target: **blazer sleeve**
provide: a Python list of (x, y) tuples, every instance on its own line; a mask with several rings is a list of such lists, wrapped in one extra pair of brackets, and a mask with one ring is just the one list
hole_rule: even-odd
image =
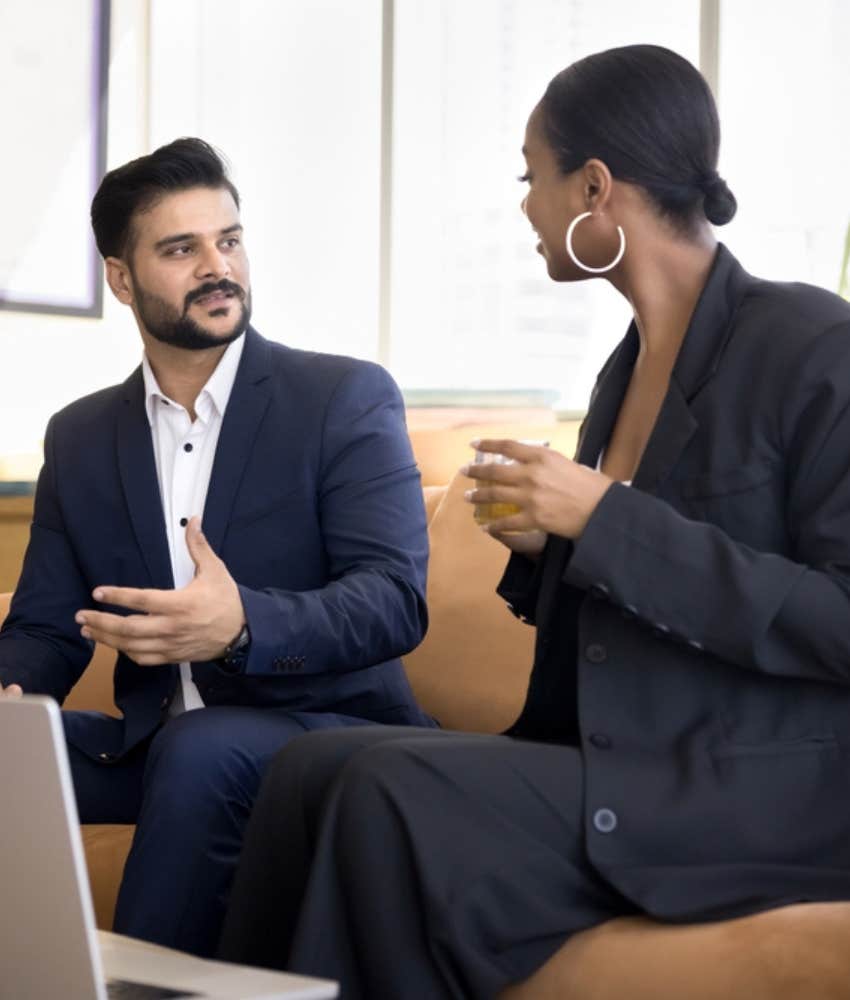
[(13, 597), (9, 613), (0, 632), (0, 680), (3, 684), (18, 683), (26, 693), (47, 694), (62, 702), (78, 679), (91, 659), (94, 643), (84, 639), (74, 621), (75, 611), (92, 603), (75, 556), (66, 536), (58, 494), (54, 456), (54, 417), (48, 425), (45, 438), (45, 458), (36, 489), (33, 523), (20, 578)]
[(565, 582), (603, 594), (675, 639), (743, 668), (767, 674), (850, 685), (850, 326), (843, 324), (822, 334), (794, 367), (782, 397), (780, 423), (785, 459), (785, 510), (772, 513), (785, 519), (793, 542), (791, 556), (755, 550), (737, 542), (715, 525), (688, 519), (663, 500), (616, 483), (606, 493), (577, 542), (564, 575)]
[(273, 673), (284, 663), (297, 662), (301, 673), (344, 671), (370, 666), (409, 652), (421, 641), (427, 626), (425, 587), (428, 553), (427, 527), (420, 478), (406, 430), (401, 394), (388, 373), (377, 365), (359, 363), (340, 379), (327, 408), (321, 442), (321, 471), (317, 499), (330, 581), (319, 589), (303, 592), (274, 589), (255, 590), (239, 586), (252, 641), (244, 672), (251, 674)]

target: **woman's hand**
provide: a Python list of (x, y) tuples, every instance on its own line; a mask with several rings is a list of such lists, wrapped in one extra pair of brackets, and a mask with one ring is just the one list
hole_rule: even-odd
[(524, 531), (513, 531), (493, 530), (494, 521), (489, 525), (481, 525), (482, 529), (504, 545), (512, 552), (526, 557), (534, 561), (542, 554), (547, 537), (546, 533), (538, 530)]
[(478, 451), (501, 454), (512, 460), (511, 464), (485, 463), (467, 465), (460, 471), (476, 481), (476, 487), (465, 494), (466, 501), (474, 504), (489, 503), (512, 503), (520, 508), (519, 513), (493, 521), (483, 528), (514, 551), (523, 551), (522, 545), (529, 548), (524, 554), (539, 554), (543, 547), (540, 539), (523, 541), (518, 537), (516, 548), (504, 533), (533, 533), (553, 534), (572, 539), (579, 538), (602, 497), (614, 481), (604, 474), (572, 461), (561, 454), (546, 447), (522, 444), (512, 440), (482, 440), (472, 444)]

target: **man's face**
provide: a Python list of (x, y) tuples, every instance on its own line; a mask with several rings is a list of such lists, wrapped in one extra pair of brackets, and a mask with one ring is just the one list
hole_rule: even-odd
[(126, 262), (129, 298), (142, 332), (165, 344), (188, 350), (201, 350), (226, 345), (243, 333), (250, 319), (251, 303), (248, 260), (244, 248), (238, 210), (228, 189), (197, 187), (164, 196), (148, 210), (137, 214), (131, 222), (132, 246)]

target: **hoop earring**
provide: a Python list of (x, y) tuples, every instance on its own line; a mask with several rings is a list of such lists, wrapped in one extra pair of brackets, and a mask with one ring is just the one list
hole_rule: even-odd
[(592, 215), (591, 211), (587, 211), (576, 216), (569, 225), (566, 235), (566, 249), (573, 262), (580, 268), (589, 273), (601, 274), (609, 271), (615, 267), (623, 257), (626, 246), (624, 233), (621, 227), (617, 224), (617, 230), (620, 242), (619, 251), (611, 263), (602, 267), (590, 267), (579, 260), (572, 246), (572, 237), (577, 224), (584, 219)]

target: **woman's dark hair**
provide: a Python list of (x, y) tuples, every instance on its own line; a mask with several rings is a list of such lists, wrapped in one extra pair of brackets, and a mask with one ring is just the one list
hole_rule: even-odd
[(690, 231), (702, 213), (715, 226), (730, 222), (736, 211), (737, 201), (717, 171), (720, 131), (715, 101), (703, 76), (686, 60), (668, 49), (651, 45), (632, 45), (596, 53), (573, 64), (552, 79), (540, 103), (545, 135), (564, 174), (577, 169), (592, 157), (604, 161), (614, 177), (641, 187), (662, 214), (682, 230)]
[(91, 204), (91, 220), (98, 250), (104, 258), (109, 256), (122, 257), (132, 250), (131, 222), (135, 214), (150, 209), (163, 195), (195, 187), (224, 188), (231, 193), (238, 208), (240, 199), (237, 190), (228, 177), (224, 163), (214, 148), (199, 138), (180, 138), (122, 166), (106, 173)]

